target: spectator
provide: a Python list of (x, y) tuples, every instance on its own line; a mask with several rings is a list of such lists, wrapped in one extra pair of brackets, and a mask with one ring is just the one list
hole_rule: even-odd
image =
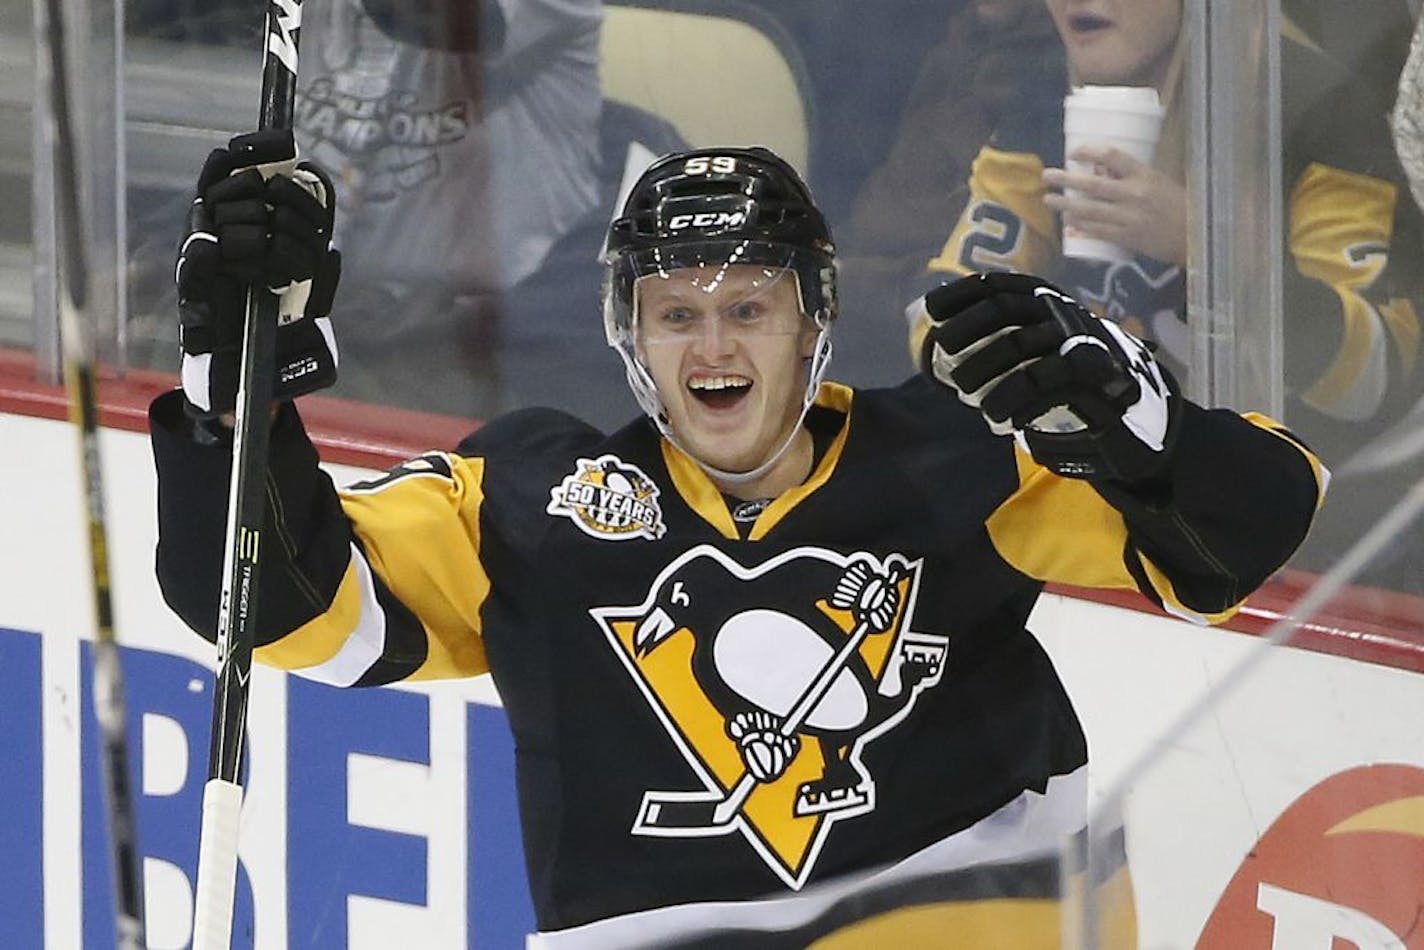
[[(1084, 150), (1073, 157), (1107, 168), (1110, 178), (1071, 174), (1062, 169), (1062, 106), (1010, 123), (975, 159), (966, 206), (943, 249), (929, 264), (931, 274), (959, 274), (988, 268), (1050, 273), (1098, 313), (1159, 344), (1158, 356), (1177, 374), (1187, 371), (1185, 288), (1187, 200), (1184, 179), (1182, 0), (1149, 0), (1082, 5), (1066, 0), (1045, 0), (1068, 53), (1069, 79), (1075, 83), (1154, 86), (1167, 109), (1164, 130), (1152, 167), (1117, 151)], [(1285, 277), (1287, 420), (1333, 467), (1413, 404), (1419, 390), (1419, 222), (1411, 203), (1397, 201), (1400, 177), (1382, 117), (1350, 106), (1353, 86), (1318, 53), (1288, 36), (1282, 42), (1289, 265)], [(1305, 563), (1322, 568), (1365, 528), (1380, 500), (1336, 492), (1332, 506), (1318, 523)], [(1135, 252), (1131, 260), (1111, 263), (1064, 257), (1060, 251), (1060, 218)], [(1402, 576), (1389, 582), (1419, 585), (1421, 579)], [(1060, 193), (1065, 186), (1081, 190), (1079, 199)]]
[[(1378, 497), (1382, 504), (1392, 502), (1424, 475), (1424, 401), (1420, 401), (1404, 418), (1366, 444), (1336, 473), (1336, 485), (1353, 496), (1365, 493)], [(1407, 56), (1399, 74), (1391, 118), (1395, 147), (1416, 205), (1424, 210), (1424, 20), (1420, 20), (1413, 30)], [(1419, 577), (1424, 560), (1424, 536), (1416, 523), (1390, 544), (1371, 571), (1371, 576), (1387, 571), (1387, 584), (1399, 589), (1420, 593)], [(1424, 257), (1412, 262), (1416, 272), (1424, 270)]]
[[(671, 127), (630, 107), (602, 99), (598, 59), (603, 0), (325, 0), (305, 5), (295, 130), (302, 153), (332, 171), (342, 204), (337, 240), (353, 276), (343, 282), (339, 310), (342, 368), (336, 396), (480, 419), (525, 401), (531, 375), (558, 381), (541, 389), (540, 398), (607, 425), (632, 409), (596, 329), (562, 319), (598, 297), (600, 273), (596, 260), (606, 216), (620, 185), (629, 144), (636, 139), (652, 154), (684, 145)], [(177, 202), (138, 211), (135, 280), (145, 313), (164, 308), (171, 276), (142, 264), (165, 257), (145, 245), (169, 243), (179, 214)], [(218, 11), (190, 15), (161, 29), (150, 3), (144, 11), (156, 34), (193, 43), (249, 43), (255, 54), (258, 42)], [(167, 319), (154, 338), (168, 340)]]
[[(354, 279), (344, 281), (341, 301), (342, 379), (338, 395), (480, 418), (498, 410), (503, 400), (496, 346), (508, 326), (504, 311), (506, 292), (535, 273), (559, 238), (575, 228), (598, 205), (598, 132), (601, 104), (597, 68), (601, 0), (494, 0), (478, 4), (438, 0), (328, 0), (306, 9), (295, 129), (302, 152), (332, 173), (342, 205), (336, 237)], [(597, 245), (587, 249), (590, 270)]]
[(852, 314), (857, 340), (851, 355), (879, 350), (881, 383), (895, 379), (898, 345), (893, 340), (876, 344), (868, 337), (885, 334), (885, 320), (899, 317), (885, 311), (885, 301), (906, 300), (917, 292), (925, 261), (944, 244), (944, 223), (962, 210), (972, 159), (1000, 122), (1019, 116), (1037, 116), (1058, 105), (1066, 91), (1063, 51), (1042, 0), (977, 0), (952, 6), (940, 38), (924, 59), (886, 157), (870, 174), (854, 199), (843, 243), (841, 287), (843, 311)]

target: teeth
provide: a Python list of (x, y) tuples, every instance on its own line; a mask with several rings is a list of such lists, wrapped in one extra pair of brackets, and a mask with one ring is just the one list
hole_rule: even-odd
[(731, 375), (733, 376), (701, 377), (689, 380), (688, 385), (690, 389), (699, 390), (721, 390), (731, 388), (742, 388), (751, 386), (751, 381), (743, 376)]

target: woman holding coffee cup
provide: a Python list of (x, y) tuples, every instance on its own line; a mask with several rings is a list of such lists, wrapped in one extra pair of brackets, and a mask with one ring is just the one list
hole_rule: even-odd
[(1064, 254), (1111, 260), (1128, 259), (1135, 251), (1174, 265), (1186, 264), (1186, 195), (1181, 173), (1183, 139), (1179, 109), (1171, 109), (1172, 125), (1163, 153), (1165, 169), (1152, 164), (1169, 109), (1179, 99), (1183, 54), (1180, 32), (1181, 0), (1145, 0), (1108, 4), (1049, 0), (1046, 4), (1067, 51), (1073, 91), (1064, 102), (1065, 168), (1045, 168), (1042, 181), (1052, 190), (1044, 196), (1045, 204), (1061, 216), (1065, 239)]
[[(1185, 150), (1183, 0), (1044, 0), (1065, 49), (1072, 92), (1060, 106), (1038, 114), (1006, 116), (973, 163), (967, 202), (942, 251), (928, 263), (936, 280), (991, 269), (1044, 274), (1103, 316), (1158, 344), (1158, 358), (1181, 378), (1187, 371)], [(1419, 314), (1424, 312), (1424, 249), (1418, 212), (1408, 197), (1383, 116), (1358, 106), (1359, 90), (1287, 18), (1282, 30), (1283, 117), (1288, 263), (1285, 275), (1287, 422), (1333, 465), (1338, 465), (1366, 439), (1402, 415), (1424, 393), (1424, 361)], [(1352, 511), (1338, 540), (1325, 543), (1335, 556), (1368, 522)], [(1417, 576), (1391, 586), (1422, 587), (1424, 580)]]
[[(1003, 116), (993, 137), (976, 158), (969, 182), (970, 198), (941, 253), (928, 265), (933, 275), (1003, 269), (1050, 274), (1103, 316), (1125, 322), (1134, 334), (1154, 340), (1172, 371), (1184, 374), (1188, 342), (1184, 319), (1187, 210), (1183, 162), (1185, 140), (1180, 91), (1185, 53), (1180, 31), (1182, 0), (1043, 0), (1065, 49), (1071, 95), (1033, 116)], [(1076, 135), (1065, 159), (1065, 106), (1113, 93), (1120, 99), (1137, 93), (1135, 108), (1146, 127), (1133, 150), (1118, 135)], [(1075, 111), (1089, 126), (1112, 124), (1112, 102), (1100, 109)], [(1145, 113), (1156, 110), (1155, 126)]]

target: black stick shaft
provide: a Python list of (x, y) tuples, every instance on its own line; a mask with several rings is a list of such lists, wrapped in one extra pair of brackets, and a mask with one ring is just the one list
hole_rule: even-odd
[[(209, 763), (209, 780), (205, 790), (193, 943), (195, 950), (228, 950), (230, 939), (235, 886), (241, 781), (266, 503), (265, 489), (273, 383), (278, 298), (259, 286), (248, 293), (237, 398), (225, 541), (225, 553), (217, 633), (218, 652)], [(294, 113), (302, 0), (268, 0), (258, 129), (290, 129)]]
[(93, 648), (93, 704), (101, 742), (101, 766), (107, 811), (112, 872), (114, 876), (116, 946), (123, 950), (142, 950), (145, 941), (143, 880), (130, 782), (125, 693), (118, 647), (114, 630), (98, 427), (97, 394), (92, 325), (87, 314), (89, 271), (83, 238), (77, 138), (70, 94), (63, 0), (48, 0), (43, 12), (49, 59), (53, 152), (62, 253), (61, 334), (70, 416), (79, 436), (96, 627)]
[[(208, 777), (239, 784), (258, 590), (259, 563), (265, 513), (265, 486), (278, 302), (276, 295), (255, 287), (248, 293), (233, 445), (233, 459), (225, 543), (225, 563), (218, 624), (218, 665)], [(300, 0), (270, 0), (267, 15), (267, 48), (264, 56), (259, 129), (291, 128), (295, 97)]]

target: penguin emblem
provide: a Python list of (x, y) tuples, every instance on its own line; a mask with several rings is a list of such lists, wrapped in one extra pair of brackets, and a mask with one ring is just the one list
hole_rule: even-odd
[(633, 822), (633, 834), (675, 837), (703, 837), (740, 831), (791, 888), (804, 883), (831, 825), (875, 809), (875, 780), (861, 761), (861, 750), (907, 717), (918, 695), (939, 682), (948, 648), (948, 638), (909, 630), (921, 564), (893, 554), (882, 559), (866, 553), (846, 555), (817, 548), (797, 548), (748, 569), (709, 544), (690, 549), (662, 571), (641, 606), (596, 608), (592, 612), (700, 781), (703, 787), (646, 789)]

